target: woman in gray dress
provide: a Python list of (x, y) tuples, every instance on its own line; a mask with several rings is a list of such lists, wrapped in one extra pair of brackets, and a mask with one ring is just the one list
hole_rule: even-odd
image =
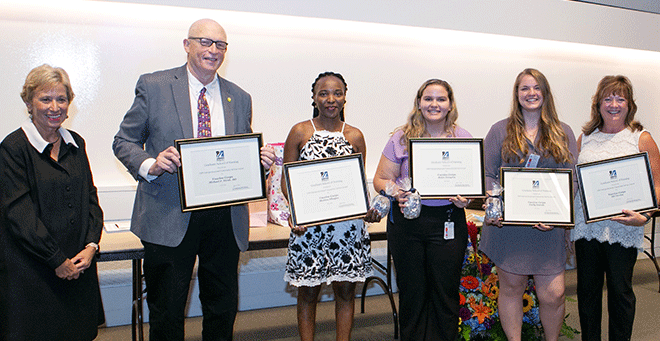
[[(499, 316), (504, 330), (509, 340), (520, 341), (523, 315), (522, 298), (530, 274), (534, 277), (539, 304), (539, 313), (547, 340), (557, 340), (564, 317), (564, 275), (566, 254), (565, 249), (566, 230), (539, 223), (534, 226), (503, 226), (499, 220), (487, 220), (484, 225), (480, 247), (497, 266), (500, 290), (498, 301)], [(575, 137), (570, 127), (559, 121), (548, 82), (542, 73), (534, 69), (526, 69), (517, 76), (514, 87), (512, 108), (509, 117), (494, 124), (485, 138), (485, 168), (487, 187), (491, 189), (493, 182), (499, 183), (499, 167), (521, 167), (525, 166), (537, 168), (573, 168), (577, 150)]]

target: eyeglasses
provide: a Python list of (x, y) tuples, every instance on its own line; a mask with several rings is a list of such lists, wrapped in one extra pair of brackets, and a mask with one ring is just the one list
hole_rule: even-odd
[(228, 43), (220, 40), (216, 41), (213, 40), (208, 38), (192, 37), (188, 37), (188, 39), (195, 39), (199, 41), (200, 45), (204, 46), (205, 47), (209, 47), (213, 45), (215, 43), (217, 49), (220, 50), (226, 50)]

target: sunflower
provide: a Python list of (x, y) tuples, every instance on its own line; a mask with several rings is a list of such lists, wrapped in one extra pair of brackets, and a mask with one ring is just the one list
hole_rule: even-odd
[(497, 299), (499, 296), (499, 287), (497, 286), (492, 286), (490, 289), (490, 291), (486, 293), (487, 297), (491, 299), (492, 300), (497, 300)]
[(533, 306), (534, 305), (534, 301), (531, 295), (530, 295), (526, 293), (523, 296), (523, 313), (527, 313)]

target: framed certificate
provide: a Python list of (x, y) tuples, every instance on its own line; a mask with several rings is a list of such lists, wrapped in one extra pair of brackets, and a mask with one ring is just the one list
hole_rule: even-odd
[(658, 208), (651, 168), (647, 152), (576, 165), (577, 173), (585, 220), (588, 223), (622, 215), (622, 209), (629, 209), (640, 213), (654, 210)]
[(234, 135), (206, 138), (174, 140), (174, 144), (181, 156), (181, 166), (178, 171), (179, 189), (182, 212), (186, 212), (209, 208), (240, 204), (266, 199), (266, 183), (265, 172), (260, 160), (260, 149), (262, 145), (262, 133), (257, 133)]
[(466, 198), (482, 198), (486, 196), (485, 187), (484, 166), (483, 139), (477, 138), (411, 138), (408, 145), (409, 157), (409, 172), (412, 181), (412, 185), (420, 194), (423, 199), (445, 199), (460, 195)]
[(573, 190), (573, 171), (569, 169), (556, 169), (534, 168), (502, 167), (500, 171), (501, 184), (503, 188), (503, 224), (534, 225), (541, 223), (561, 227), (574, 227)]
[(364, 217), (369, 209), (368, 191), (366, 185), (362, 155), (358, 154), (313, 160), (284, 163), (283, 170), (293, 223), (296, 226), (309, 226)]

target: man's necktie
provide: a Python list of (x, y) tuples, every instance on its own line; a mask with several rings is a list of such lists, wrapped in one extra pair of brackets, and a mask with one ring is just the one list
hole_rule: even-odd
[(211, 137), (211, 130), (210, 113), (208, 103), (205, 96), (206, 88), (204, 87), (201, 91), (198, 100), (198, 137)]

